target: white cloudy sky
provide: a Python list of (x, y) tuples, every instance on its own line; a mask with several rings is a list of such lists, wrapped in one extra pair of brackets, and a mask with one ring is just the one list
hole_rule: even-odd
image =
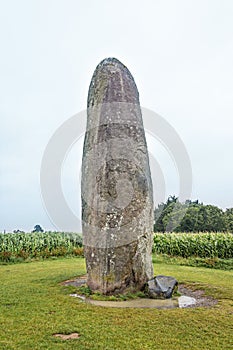
[[(1, 149), (1, 202), (0, 231), (18, 229), (31, 230), (37, 222), (47, 229), (54, 229), (42, 203), (40, 187), (40, 169), (42, 156), (48, 141), (59, 126), (73, 115), (85, 108), (89, 83), (96, 65), (105, 57), (114, 56), (123, 62), (133, 74), (139, 90), (141, 105), (155, 111), (166, 119), (177, 131), (185, 145), (192, 163), (193, 175), (193, 189), (192, 198), (224, 208), (233, 207), (233, 169), (232, 158), (233, 140), (232, 136), (233, 112), (233, 2), (229, 0), (147, 0), (143, 1), (79, 0), (0, 0), (0, 106), (1, 126), (0, 131)], [(79, 213), (78, 176), (83, 143), (78, 142), (67, 156), (62, 173), (62, 184), (65, 197), (74, 212)], [(175, 179), (177, 175), (164, 152), (160, 151), (158, 146), (158, 157), (166, 182), (166, 195), (179, 193)], [(156, 159), (156, 146), (149, 142), (150, 150)]]

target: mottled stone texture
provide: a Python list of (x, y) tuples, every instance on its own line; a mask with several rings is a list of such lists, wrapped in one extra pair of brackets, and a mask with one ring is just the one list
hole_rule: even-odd
[(153, 217), (153, 205), (152, 186), (147, 148), (144, 131), (137, 87), (131, 74), (127, 68), (115, 58), (109, 58), (102, 61), (96, 68), (89, 88), (87, 118), (87, 125), (84, 144), (82, 170), (82, 210), (84, 249), (88, 277), (87, 284), (93, 290), (97, 290), (105, 294), (123, 293), (129, 290), (134, 291), (140, 290), (148, 280), (153, 277), (153, 271), (151, 255), (152, 245)]
[(178, 281), (174, 278), (170, 276), (167, 276), (159, 275), (148, 281), (145, 287), (145, 290), (150, 298), (156, 299), (160, 299), (158, 298), (164, 299), (171, 298), (174, 291), (174, 290), (178, 288)]

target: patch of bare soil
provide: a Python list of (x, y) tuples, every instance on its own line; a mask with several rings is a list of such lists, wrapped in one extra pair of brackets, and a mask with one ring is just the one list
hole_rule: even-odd
[(195, 305), (191, 305), (188, 307), (211, 307), (217, 304), (218, 300), (215, 299), (211, 297), (205, 295), (205, 292), (202, 290), (195, 290), (195, 291), (190, 288), (189, 288), (182, 284), (179, 284), (178, 290), (181, 294), (182, 295), (188, 296), (196, 299), (196, 303)]
[(81, 336), (77, 333), (65, 334), (56, 333), (58, 334), (53, 334), (54, 337), (58, 337), (62, 339), (63, 340), (77, 339)]
[[(186, 306), (189, 307), (211, 307), (217, 304), (218, 300), (215, 299), (211, 297), (205, 295), (205, 292), (202, 290), (195, 290), (195, 291), (190, 288), (189, 288), (183, 284), (179, 284), (178, 287), (178, 291), (179, 291), (181, 295), (183, 295), (197, 299), (196, 300), (196, 304), (194, 305)], [(62, 282), (63, 285), (70, 285), (79, 287), (80, 286), (85, 284), (87, 280), (87, 276), (83, 275), (75, 279), (69, 280)], [(108, 303), (110, 302), (105, 302)], [(119, 306), (119, 301), (118, 304)]]
[(81, 276), (77, 277), (79, 278), (64, 281), (60, 284), (67, 286), (70, 285), (72, 286), (79, 287), (85, 284), (86, 284), (87, 280), (87, 276), (85, 275)]

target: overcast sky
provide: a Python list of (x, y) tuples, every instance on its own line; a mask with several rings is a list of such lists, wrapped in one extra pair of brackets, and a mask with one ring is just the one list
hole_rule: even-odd
[[(105, 57), (114, 56), (124, 63), (134, 76), (140, 95), (141, 105), (154, 111), (167, 120), (183, 140), (191, 161), (193, 172), (193, 184), (192, 199), (198, 199), (206, 204), (213, 204), (222, 208), (233, 207), (233, 165), (232, 161), (233, 139), (232, 135), (233, 115), (233, 0), (147, 0), (143, 1), (79, 0), (0, 0), (0, 106), (1, 126), (0, 130), (1, 158), (1, 200), (0, 231), (18, 229), (31, 230), (36, 223), (47, 229), (55, 229), (51, 222), (42, 202), (40, 186), (40, 167), (45, 148), (56, 129), (73, 115), (85, 109), (89, 83), (96, 65)], [(80, 208), (79, 187), (80, 158), (82, 153), (82, 139), (70, 151), (63, 166), (62, 184), (65, 197), (72, 210), (79, 215)], [(148, 141), (151, 154), (156, 158), (156, 153), (166, 181), (166, 195), (178, 193), (175, 168), (169, 165), (168, 155)]]

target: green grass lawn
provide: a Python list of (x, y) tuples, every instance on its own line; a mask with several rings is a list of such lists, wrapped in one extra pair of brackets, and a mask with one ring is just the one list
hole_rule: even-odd
[[(219, 299), (218, 305), (209, 308), (172, 309), (168, 310), (146, 309), (119, 309), (103, 308), (90, 305), (69, 296), (59, 282), (85, 273), (84, 258), (65, 258), (54, 260), (49, 260), (11, 265), (0, 266), (0, 349), (10, 350), (15, 349), (29, 350), (44, 349), (91, 349), (110, 350), (130, 349), (134, 350), (153, 349), (164, 350), (195, 349), (200, 350), (233, 349), (233, 271), (224, 271), (213, 269), (192, 267), (166, 264), (162, 260), (155, 261), (155, 274), (173, 275), (181, 283), (186, 283), (195, 287), (204, 289), (207, 294)], [(53, 333), (69, 333), (76, 332), (81, 335), (79, 339), (64, 341), (53, 337)]]

